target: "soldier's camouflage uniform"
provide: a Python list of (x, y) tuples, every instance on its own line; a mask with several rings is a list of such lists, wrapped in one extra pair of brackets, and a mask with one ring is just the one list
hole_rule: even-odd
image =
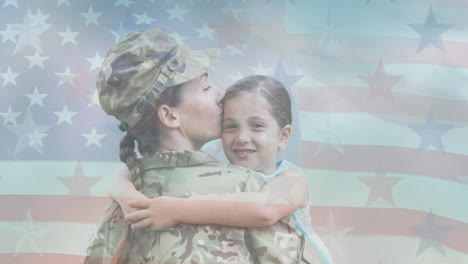
[[(242, 228), (219, 225), (195, 225), (181, 224), (165, 230), (151, 231), (140, 229), (135, 231), (131, 249), (129, 263), (252, 263), (320, 263), (309, 245), (300, 232), (294, 228), (294, 222), (289, 216), (271, 226), (260, 228)], [(189, 197), (191, 193), (204, 194), (220, 194), (238, 192), (252, 192), (259, 191), (264, 183), (263, 178), (255, 172), (235, 165), (219, 163), (207, 154), (199, 151), (183, 151), (179, 152), (164, 152), (140, 159), (139, 163), (143, 177), (143, 193), (151, 198), (160, 196)], [(106, 211), (102, 221), (87, 250), (86, 264), (109, 263), (117, 243), (125, 227), (125, 222), (123, 214), (117, 203), (113, 202)]]
[[(126, 39), (111, 48), (103, 62), (102, 68), (97, 78), (97, 88), (101, 107), (107, 114), (115, 116), (120, 122), (119, 128), (131, 134), (132, 130), (146, 112), (153, 109), (161, 93), (168, 87), (185, 83), (198, 77), (207, 72), (220, 52), (215, 49), (193, 51), (187, 46), (174, 40), (167, 32), (159, 29), (130, 33)], [(267, 263), (298, 263), (308, 259), (312, 264), (316, 255), (309, 251), (310, 245), (304, 242), (304, 236), (294, 228), (294, 223), (290, 216), (271, 226), (253, 229), (240, 228), (218, 225), (188, 225), (182, 224), (166, 230), (152, 231), (141, 229), (135, 231), (131, 245), (128, 263)], [(260, 191), (265, 182), (260, 175), (244, 168), (218, 163), (203, 152), (183, 151), (159, 153), (140, 159), (143, 193), (150, 198), (159, 196), (188, 197), (191, 193), (206, 194)], [(123, 214), (118, 204), (112, 202), (105, 214), (87, 250), (86, 264), (109, 264), (126, 225)], [(149, 144), (142, 138), (140, 143)]]

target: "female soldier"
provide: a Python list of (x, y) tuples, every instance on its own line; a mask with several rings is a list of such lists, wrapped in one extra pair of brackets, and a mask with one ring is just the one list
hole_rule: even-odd
[[(220, 124), (221, 110), (219, 103), (223, 94), (211, 84), (206, 73), (217, 54), (214, 50), (193, 51), (188, 47), (175, 41), (163, 31), (157, 29), (133, 33), (110, 50), (105, 59), (97, 81), (97, 87), (102, 108), (110, 115), (115, 116), (120, 122), (119, 129), (127, 132), (120, 144), (120, 158), (127, 166), (130, 173), (130, 179), (137, 189), (150, 198), (161, 196), (185, 197), (192, 193), (205, 194), (259, 191), (264, 183), (262, 177), (253, 171), (232, 165), (219, 163), (198, 149), (205, 143), (219, 137), (221, 130)], [(195, 225), (181, 224), (169, 229), (150, 232), (143, 230), (132, 231), (126, 222), (119, 206), (114, 201), (107, 210), (87, 251), (86, 264), (95, 263), (301, 263), (305, 237), (295, 228), (292, 218), (288, 217), (268, 227), (250, 229), (217, 225)], [(142, 158), (138, 159), (134, 149), (136, 140)]]

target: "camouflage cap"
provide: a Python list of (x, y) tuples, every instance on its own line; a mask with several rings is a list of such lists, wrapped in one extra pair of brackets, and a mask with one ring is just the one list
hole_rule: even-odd
[(159, 95), (168, 87), (182, 84), (194, 79), (207, 72), (219, 54), (219, 49), (209, 49), (193, 51), (186, 45), (177, 42), (161, 29), (154, 29), (145, 31), (132, 33), (111, 49), (104, 60), (102, 68), (97, 78), (97, 88), (101, 106), (106, 113), (114, 116), (120, 121), (119, 128), (123, 131), (127, 131), (135, 125), (141, 118), (144, 112), (154, 105)]

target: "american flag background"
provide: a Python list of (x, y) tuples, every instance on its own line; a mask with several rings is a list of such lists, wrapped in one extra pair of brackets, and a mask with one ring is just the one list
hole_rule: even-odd
[[(242, 77), (253, 74), (273, 75), (285, 84), (293, 98), (294, 132), (288, 148), (282, 155), (305, 169), (310, 180), (312, 196), (312, 224), (330, 250), (336, 264), (467, 264), (468, 257), (468, 0), (156, 0), (150, 1), (128, 0), (1, 0), (0, 8), (0, 263), (81, 263), (90, 238), (109, 201), (106, 195), (113, 173), (123, 165), (118, 159), (119, 141), (123, 135), (117, 128), (117, 121), (101, 111), (94, 81), (107, 51), (130, 32), (162, 27), (174, 38), (196, 49), (218, 47), (223, 52), (209, 76), (218, 87), (225, 88)], [(206, 145), (204, 149), (222, 159), (222, 148), (217, 140)]]

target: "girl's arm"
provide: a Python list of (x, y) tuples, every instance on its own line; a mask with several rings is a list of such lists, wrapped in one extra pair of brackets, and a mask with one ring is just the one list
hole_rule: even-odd
[(193, 195), (189, 198), (175, 198), (166, 196), (150, 199), (130, 201), (129, 205), (140, 210), (125, 217), (135, 228), (148, 227), (153, 230), (169, 227), (178, 223), (197, 224), (217, 224), (242, 227), (253, 227), (268, 226), (289, 215), (299, 208), (306, 206), (308, 197), (308, 181), (303, 172), (297, 169), (289, 169), (266, 183), (260, 192), (253, 192), (231, 193), (220, 195)]

